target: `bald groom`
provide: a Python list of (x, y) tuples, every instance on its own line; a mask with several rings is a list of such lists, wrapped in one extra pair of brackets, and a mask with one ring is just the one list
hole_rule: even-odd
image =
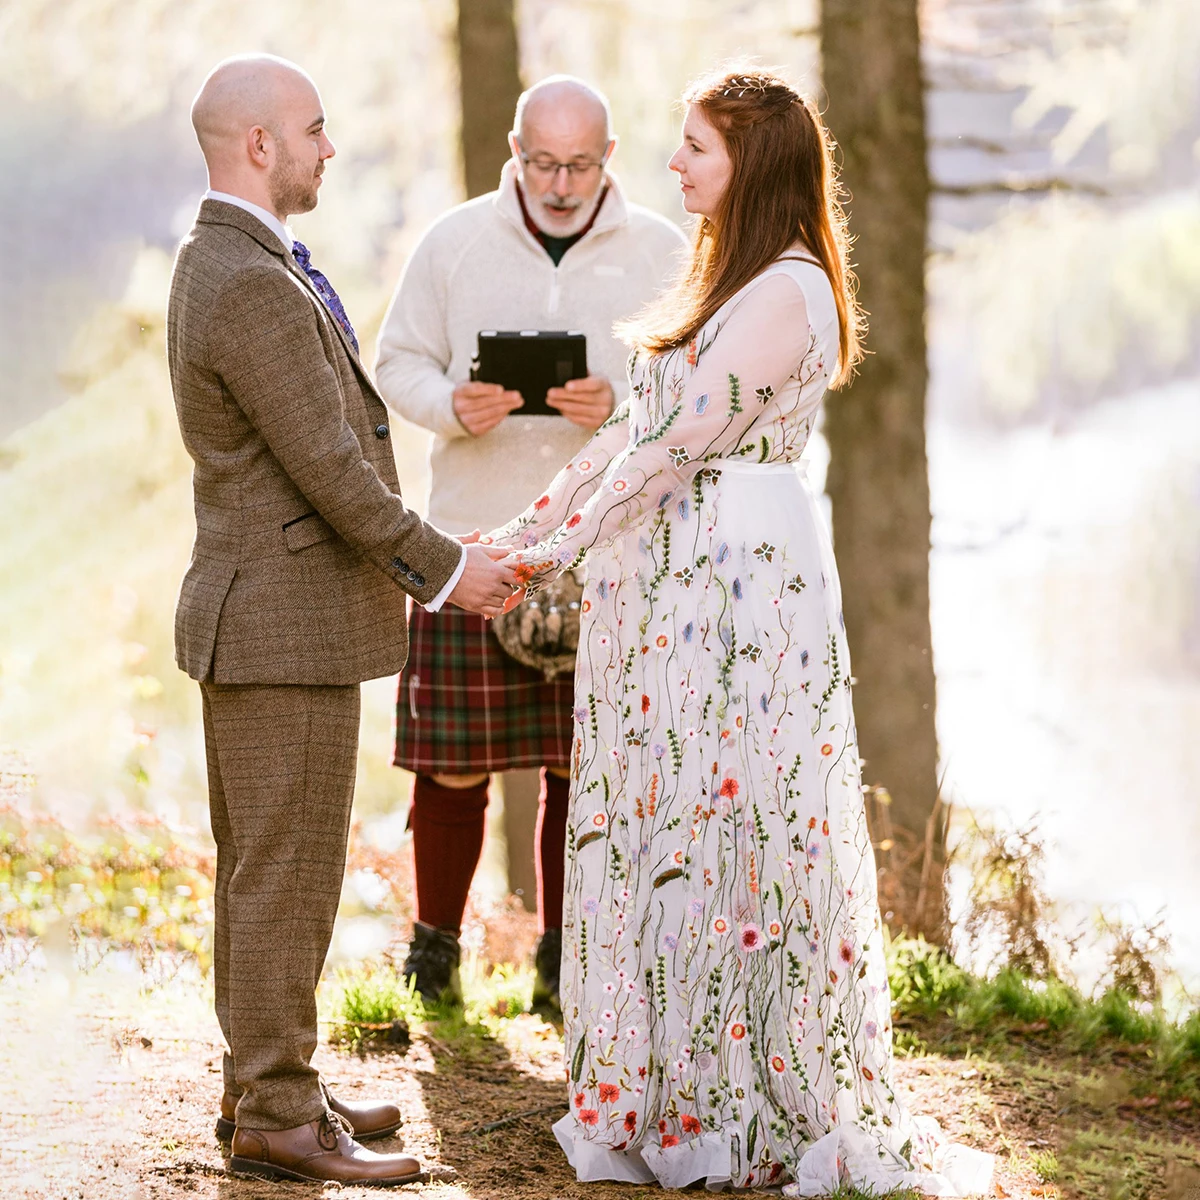
[(360, 681), (397, 673), (407, 657), (406, 598), (434, 610), (447, 601), (482, 615), (495, 615), (514, 588), (513, 575), (480, 546), (447, 536), (406, 508), (400, 494), (386, 408), (361, 363), (355, 332), (335, 289), (286, 226), (288, 216), (315, 208), (325, 166), (334, 154), (317, 88), (298, 66), (266, 55), (225, 60), (208, 76), (193, 106), (193, 120), (211, 186), (175, 260), (168, 312), (168, 358), (181, 433), (193, 461), (197, 534), (176, 611), (177, 662), (201, 688), (213, 833), (217, 844), (214, 971), (217, 1015), (227, 1046), (218, 1134), (232, 1139), (232, 1171), (285, 1179), (397, 1185), (429, 1177), (413, 1157), (367, 1151), (358, 1142), (395, 1133), (401, 1116), (393, 1104), (347, 1104), (331, 1094), (309, 1061), (318, 1041), (315, 991), (329, 945), (343, 878), (357, 751)]

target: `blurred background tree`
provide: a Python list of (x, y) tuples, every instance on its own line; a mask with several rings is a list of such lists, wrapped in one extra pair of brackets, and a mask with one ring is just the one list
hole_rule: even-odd
[(883, 803), (873, 806), (875, 841), (884, 866), (882, 899), (892, 925), (943, 942), (945, 825), (938, 802), (935, 680), (929, 610), (930, 500), (925, 438), (925, 399), (927, 387), (925, 274), (929, 189), (919, 18), (917, 0), (825, 0), (821, 9), (822, 72), (829, 105), (827, 118), (840, 147), (862, 304), (869, 314), (868, 354), (850, 390), (832, 396), (824, 413), (830, 456), (826, 490), (830, 497), (846, 625), (856, 680), (855, 713), (866, 784)]
[(507, 140), (517, 99), (522, 89), (513, 0), (458, 0), (457, 34), (462, 157), (467, 196), (472, 197), (494, 190), (500, 171), (510, 154)]

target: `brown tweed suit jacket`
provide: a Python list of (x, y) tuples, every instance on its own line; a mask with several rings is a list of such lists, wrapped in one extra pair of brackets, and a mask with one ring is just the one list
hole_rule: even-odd
[(177, 412), (186, 447), (193, 459), (197, 536), (176, 609), (176, 662), (192, 677), (222, 684), (339, 685), (397, 673), (407, 657), (406, 593), (426, 604), (442, 590), (460, 561), (460, 545), (407, 509), (400, 496), (386, 408), (346, 335), (275, 234), (246, 210), (207, 199), (176, 257), (168, 310), (168, 357)]

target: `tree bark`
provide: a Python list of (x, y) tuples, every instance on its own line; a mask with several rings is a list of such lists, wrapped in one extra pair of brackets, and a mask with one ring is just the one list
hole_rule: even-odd
[(880, 865), (880, 898), (888, 924), (944, 942), (945, 817), (938, 800), (934, 675), (929, 616), (930, 503), (925, 438), (926, 353), (925, 270), (929, 184), (917, 0), (824, 0), (821, 21), (823, 69), (830, 127), (840, 147), (862, 304), (869, 314), (868, 355), (852, 388), (828, 397), (825, 425), (832, 453), (827, 488), (831, 498), (837, 558), (843, 584), (844, 613), (856, 679), (855, 704), (865, 783), (874, 790), (870, 810)]
[(507, 140), (516, 103), (522, 89), (519, 71), (519, 56), (513, 0), (459, 0), (457, 34), (461, 107), (461, 148), (467, 196), (473, 197), (496, 189), (501, 169), (510, 153)]

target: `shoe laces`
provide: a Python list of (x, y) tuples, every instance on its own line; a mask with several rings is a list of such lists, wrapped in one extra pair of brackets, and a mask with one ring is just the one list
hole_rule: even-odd
[(348, 1119), (340, 1114), (327, 1109), (321, 1119), (318, 1131), (318, 1139), (323, 1149), (332, 1150), (337, 1149), (339, 1132), (344, 1132), (353, 1139), (354, 1132), (353, 1127)]

